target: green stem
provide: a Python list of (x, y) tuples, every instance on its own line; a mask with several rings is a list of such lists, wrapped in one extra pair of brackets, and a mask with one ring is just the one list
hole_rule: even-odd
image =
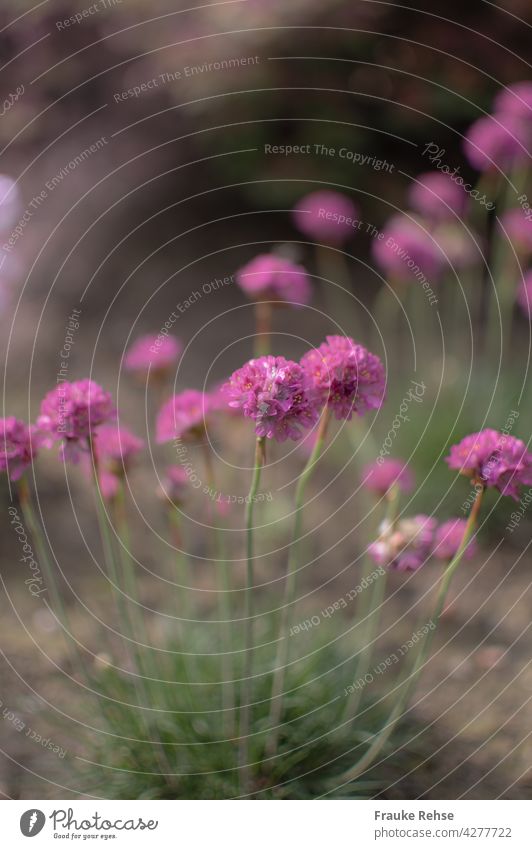
[(371, 766), (396, 728), (418, 679), (430, 651), (431, 644), (444, 608), (447, 593), (453, 576), (461, 561), (468, 544), (475, 530), (482, 501), (484, 489), (479, 488), (457, 553), (448, 565), (442, 575), (431, 619), (435, 627), (427, 632), (413, 663), (411, 671), (405, 678), (400, 687), (400, 694), (389, 716), (386, 724), (377, 735), (364, 756), (351, 768), (339, 777), (342, 783), (353, 781)]
[(254, 352), (256, 357), (264, 356), (270, 354), (270, 348), (272, 324), (272, 303), (268, 301), (255, 301), (255, 329)]
[(246, 577), (244, 625), (245, 633), (244, 663), (241, 693), (239, 739), (239, 764), (240, 790), (241, 794), (248, 794), (250, 790), (249, 738), (251, 719), (252, 677), (253, 651), (253, 620), (254, 552), (253, 525), (254, 503), (259, 489), (262, 469), (265, 463), (265, 437), (258, 437), (256, 442), (254, 470), (246, 507), (246, 549), (247, 571)]
[[(215, 565), (217, 580), (218, 607), (220, 624), (222, 699), (223, 722), (225, 733), (230, 736), (234, 735), (236, 722), (235, 715), (235, 703), (234, 680), (232, 658), (233, 638), (229, 598), (230, 588), (230, 579), (227, 559), (225, 552), (225, 541), (214, 501), (210, 510), (210, 519), (214, 530), (215, 552)], [(203, 448), (208, 488), (214, 497), (216, 493), (216, 484), (211, 451), (208, 442), (203, 442)]]
[(289, 616), (295, 601), (297, 570), (299, 559), (303, 511), (306, 486), (322, 452), (330, 416), (330, 411), (327, 406), (322, 415), (313, 451), (299, 478), (296, 490), (293, 533), (289, 551), (287, 573), (281, 611), (277, 654), (275, 664), (272, 685), (269, 725), (270, 730), (266, 745), (266, 755), (273, 758), (277, 752), (281, 719), (282, 715), (285, 677), (288, 660), (288, 628)]
[(76, 662), (82, 660), (77, 644), (74, 649), (72, 641), (68, 639), (68, 634), (73, 638), (72, 628), (60, 593), (55, 580), (54, 572), (48, 554), (47, 545), (43, 537), (42, 531), (33, 508), (29, 486), (26, 478), (21, 478), (18, 482), (17, 489), (21, 510), (26, 524), (34, 541), (37, 553), (41, 563), (53, 606), (62, 628), (67, 648), (67, 652), (74, 668), (76, 668)]

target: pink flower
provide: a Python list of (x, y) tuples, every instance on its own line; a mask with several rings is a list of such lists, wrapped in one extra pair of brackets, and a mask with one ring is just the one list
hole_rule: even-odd
[(368, 465), (364, 468), (362, 476), (364, 485), (367, 489), (381, 495), (385, 495), (394, 485), (402, 492), (411, 492), (414, 486), (414, 477), (412, 472), (406, 464), (402, 461), (397, 459), (389, 458), (380, 463), (376, 461)]
[(49, 448), (55, 441), (63, 440), (62, 452), (63, 458), (76, 462), (81, 441), (93, 436), (97, 427), (114, 419), (116, 413), (110, 393), (105, 392), (96, 382), (87, 379), (74, 382), (63, 381), (48, 393), (41, 403), (41, 413), (37, 420), (37, 426), (43, 437), (42, 443)]
[(464, 151), (471, 165), (478, 170), (482, 171), (497, 168), (504, 170), (516, 162), (528, 160), (528, 149), (531, 138), (530, 131), (524, 122), (510, 115), (494, 115), (480, 118), (471, 125), (464, 139)]
[(466, 193), (449, 175), (439, 172), (428, 172), (418, 176), (417, 180), (411, 185), (408, 195), (409, 201), (413, 208), (417, 212), (434, 220), (454, 219), (454, 213), (460, 217), (466, 209)]
[(188, 486), (188, 476), (184, 468), (180, 466), (174, 465), (166, 468), (164, 477), (161, 483), (161, 494), (169, 499), (173, 504), (178, 505), (182, 504), (186, 497)]
[(520, 209), (511, 209), (501, 217), (499, 238), (509, 239), (514, 246), (517, 253), (523, 255), (532, 255), (532, 221), (526, 218), (524, 212)]
[(0, 471), (7, 472), (12, 481), (18, 480), (35, 457), (38, 445), (38, 440), (32, 429), (23, 422), (11, 416), (0, 420)]
[(403, 215), (395, 215), (387, 222), (379, 238), (374, 238), (372, 244), (372, 251), (375, 260), (387, 276), (397, 281), (412, 281), (422, 273), (425, 277), (436, 279), (441, 275), (445, 264), (445, 258), (431, 237), (422, 227), (421, 223)]
[[(112, 424), (103, 426), (97, 430), (94, 440), (94, 451), (97, 458), (100, 488), (103, 496), (109, 499), (115, 497), (118, 492), (121, 482), (136, 457), (144, 447), (144, 442), (125, 427)], [(82, 461), (88, 474), (92, 474), (92, 458), (84, 454)]]
[(520, 283), (517, 295), (517, 301), (524, 314), (530, 319), (532, 319), (532, 269), (529, 269), (524, 275)]
[(532, 118), (532, 81), (527, 80), (515, 83), (508, 87), (501, 90), (497, 95), (494, 101), (494, 110), (501, 115), (509, 115), (513, 117), (529, 119)]
[(319, 417), (319, 412), (314, 394), (304, 371), (298, 364), (283, 357), (265, 356), (256, 359), (252, 359), (241, 368), (235, 371), (223, 389), (230, 407), (241, 409), (245, 416), (255, 420), (255, 432), (257, 436), (271, 438), (283, 443), (287, 438), (300, 439), (302, 431), (314, 425)]
[(359, 213), (357, 207), (349, 197), (334, 191), (324, 190), (312, 193), (302, 198), (294, 207), (293, 214), (295, 225), (302, 233), (313, 239), (335, 246), (341, 245), (347, 241), (356, 231), (358, 224), (357, 217)]
[(437, 524), (436, 520), (423, 514), (411, 518), (403, 519), (392, 526), (386, 521), (382, 523), (378, 540), (368, 547), (368, 551), (374, 562), (381, 566), (398, 571), (415, 571), (425, 564), (429, 558), (433, 549), (434, 539)]
[(197, 390), (189, 389), (174, 396), (163, 405), (158, 414), (156, 424), (156, 441), (160, 444), (177, 439), (199, 438), (203, 433), (205, 426), (205, 416), (210, 410), (210, 401), (209, 396)]
[(355, 343), (352, 338), (341, 336), (327, 336), (325, 341), (318, 348), (310, 350), (301, 358), (301, 365), (310, 384), (315, 387), (318, 398), (332, 409), (337, 419), (351, 419), (353, 411), (362, 416), (367, 410), (379, 408), (383, 402), (385, 394), (385, 372), (380, 359), (362, 346)]
[(300, 265), (296, 264), (281, 256), (273, 254), (260, 254), (238, 271), (236, 277), (238, 283), (244, 292), (251, 298), (258, 299), (262, 298), (285, 301), (296, 305), (309, 303), (311, 296), (311, 285), (305, 269)]
[[(467, 522), (465, 519), (453, 518), (441, 524), (436, 532), (434, 549), (433, 554), (438, 559), (449, 561), (457, 554), (466, 528)], [(475, 539), (471, 539), (467, 546), (464, 555), (467, 559), (471, 559), (476, 552), (477, 547)]]
[(468, 436), (452, 447), (446, 461), (450, 467), (469, 477), (473, 482), (484, 487), (494, 487), (504, 495), (509, 495), (518, 501), (520, 485), (532, 484), (532, 456), (523, 442), (515, 437), (489, 429)]
[(183, 350), (182, 343), (174, 337), (160, 334), (158, 335), (146, 335), (136, 340), (128, 350), (124, 359), (124, 367), (130, 371), (145, 372), (151, 367), (152, 371), (166, 371), (174, 365)]

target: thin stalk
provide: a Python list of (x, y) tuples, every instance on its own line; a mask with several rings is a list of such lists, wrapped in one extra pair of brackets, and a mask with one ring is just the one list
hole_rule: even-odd
[[(371, 661), (373, 646), (381, 616), (381, 609), (384, 597), (387, 578), (387, 571), (373, 582), (368, 610), (363, 611), (359, 608), (357, 612), (366, 614), (366, 626), (362, 640), (363, 648), (358, 656), (354, 676), (355, 680), (363, 679), (369, 669)], [(388, 501), (388, 506), (385, 523), (393, 529), (397, 520), (397, 515), (399, 500), (398, 486), (393, 486), (387, 495)], [(347, 702), (344, 714), (344, 721), (352, 720), (356, 717), (362, 695), (362, 688), (354, 690)], [(374, 568), (374, 564), (366, 552), (366, 559), (368, 563), (365, 574), (365, 578), (369, 575), (369, 570)], [(360, 599), (361, 604), (364, 599)]]
[(327, 406), (322, 415), (314, 448), (299, 478), (296, 490), (293, 533), (289, 551), (287, 573), (281, 611), (277, 654), (273, 676), (269, 722), (270, 730), (266, 745), (266, 755), (274, 758), (278, 747), (280, 721), (282, 714), (285, 678), (288, 661), (288, 628), (289, 616), (295, 600), (296, 589), (297, 569), (299, 559), (304, 500), (306, 487), (309, 480), (323, 449), (330, 417), (330, 411)]
[(325, 302), (328, 309), (329, 317), (334, 323), (338, 322), (344, 328), (347, 322), (352, 329), (352, 335), (359, 336), (359, 317), (356, 307), (356, 302), (352, 297), (350, 291), (350, 271), (346, 256), (341, 250), (321, 245), (316, 245), (316, 258), (319, 275), (323, 278), (323, 285), (325, 289)]
[(265, 437), (259, 437), (256, 441), (254, 470), (246, 507), (246, 557), (247, 563), (246, 576), (244, 626), (244, 664), (241, 693), (239, 739), (239, 766), (240, 788), (241, 794), (247, 794), (250, 790), (249, 737), (251, 720), (252, 674), (254, 639), (253, 617), (254, 557), (254, 528), (253, 524), (254, 506), (260, 483), (262, 469), (265, 463)]
[(365, 755), (351, 768), (340, 777), (342, 783), (354, 780), (371, 766), (396, 728), (418, 679), (430, 651), (433, 636), (436, 631), (443, 611), (448, 590), (453, 576), (461, 561), (468, 544), (475, 530), (483, 497), (484, 489), (479, 487), (459, 548), (455, 556), (448, 565), (442, 575), (431, 619), (435, 627), (427, 632), (413, 663), (411, 671), (405, 678), (401, 685), (402, 689), (385, 725), (377, 735)]
[(78, 646), (73, 647), (72, 642), (66, 637), (73, 634), (71, 625), (60, 593), (55, 580), (54, 573), (48, 554), (47, 547), (41, 528), (33, 508), (30, 489), (26, 478), (21, 478), (18, 482), (17, 489), (20, 507), (26, 524), (33, 539), (38, 556), (41, 562), (53, 607), (62, 627), (67, 647), (69, 659), (73, 661), (80, 661), (81, 657)]
[[(222, 694), (223, 726), (226, 734), (232, 736), (235, 731), (235, 693), (232, 657), (233, 639), (229, 594), (231, 589), (228, 562), (226, 557), (223, 530), (220, 526), (214, 501), (210, 510), (210, 518), (214, 529), (215, 555), (215, 566), (217, 579), (218, 611), (220, 623)], [(215, 497), (216, 492), (215, 478), (211, 451), (208, 442), (204, 442), (203, 448), (208, 488)]]
[(269, 354), (270, 350), (272, 323), (272, 303), (268, 301), (255, 301), (255, 338), (254, 345), (256, 357), (264, 356)]

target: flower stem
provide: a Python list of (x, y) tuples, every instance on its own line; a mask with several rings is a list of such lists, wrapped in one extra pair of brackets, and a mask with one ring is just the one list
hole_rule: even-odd
[(484, 489), (479, 488), (457, 553), (448, 565), (442, 575), (431, 619), (435, 627), (427, 632), (412, 665), (411, 671), (406, 676), (400, 688), (400, 693), (385, 725), (377, 735), (364, 756), (351, 768), (341, 775), (340, 779), (342, 783), (353, 781), (371, 766), (396, 728), (418, 679), (429, 653), (433, 636), (436, 631), (443, 611), (448, 590), (453, 576), (462, 559), (468, 544), (475, 530), (483, 497)]
[(253, 566), (254, 552), (253, 524), (254, 504), (259, 487), (262, 469), (265, 463), (265, 437), (259, 437), (256, 441), (254, 470), (246, 507), (246, 552), (247, 568), (245, 598), (245, 636), (244, 663), (241, 694), (239, 740), (239, 761), (240, 791), (242, 795), (250, 792), (249, 739), (251, 716), (251, 709), (252, 687), (251, 681), (253, 657), (253, 602), (254, 570)]
[(30, 490), (27, 480), (23, 477), (18, 481), (17, 490), (20, 507), (26, 524), (34, 541), (36, 550), (43, 569), (53, 607), (62, 627), (67, 647), (67, 652), (70, 660), (80, 661), (80, 653), (78, 647), (73, 648), (73, 643), (66, 637), (73, 634), (67, 613), (60, 593), (57, 586), (53, 569), (48, 554), (47, 545), (33, 507)]
[[(220, 624), (221, 657), (222, 695), (223, 725), (226, 734), (232, 736), (235, 731), (235, 701), (233, 667), (232, 660), (233, 638), (229, 600), (230, 586), (230, 580), (223, 535), (216, 509), (215, 502), (211, 503), (210, 517), (214, 530), (215, 552), (215, 566), (217, 578), (218, 596), (218, 605)], [(216, 493), (215, 478), (211, 450), (206, 440), (203, 445), (207, 482), (210, 491), (214, 497)]]
[(279, 727), (282, 715), (285, 676), (288, 662), (288, 626), (289, 616), (295, 600), (297, 572), (300, 549), (300, 541), (304, 501), (306, 486), (309, 480), (323, 449), (330, 417), (330, 411), (327, 406), (322, 415), (314, 448), (310, 457), (300, 476), (296, 489), (293, 533), (289, 551), (288, 566), (283, 599), (281, 609), (278, 645), (273, 677), (269, 722), (270, 731), (266, 745), (266, 755), (273, 758), (277, 752), (279, 736)]
[(272, 325), (272, 306), (271, 302), (265, 301), (255, 301), (255, 343), (254, 345), (256, 357), (264, 356), (270, 354), (270, 341)]

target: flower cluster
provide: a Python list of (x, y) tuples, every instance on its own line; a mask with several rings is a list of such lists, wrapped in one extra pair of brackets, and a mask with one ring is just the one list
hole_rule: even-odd
[[(453, 518), (442, 523), (438, 528), (435, 535), (435, 540), (433, 556), (444, 561), (449, 561), (455, 556), (459, 549), (463, 539), (467, 524), (466, 519)], [(464, 555), (467, 559), (471, 559), (475, 555), (477, 548), (476, 540), (473, 539), (468, 542)]]
[(370, 409), (378, 409), (383, 402), (385, 394), (385, 371), (380, 359), (349, 337), (339, 336), (327, 336), (325, 341), (317, 348), (311, 350), (302, 357), (301, 364), (309, 382), (313, 385), (322, 404), (327, 404), (334, 413), (336, 418), (350, 420), (354, 412), (361, 416)]
[(517, 500), (519, 499), (519, 486), (532, 484), (532, 455), (522, 441), (508, 434), (499, 432), (493, 429), (486, 429), (463, 438), (457, 445), (452, 446), (446, 461), (451, 469), (457, 470), (468, 477), (476, 484), (486, 487), (496, 488), (501, 494), (510, 496)]
[(320, 415), (312, 385), (303, 368), (298, 364), (283, 357), (265, 356), (251, 360), (233, 374), (223, 389), (229, 406), (241, 409), (244, 415), (255, 421), (255, 431), (257, 436), (271, 438), (283, 443), (287, 438), (299, 439), (303, 430), (314, 425)]
[(38, 437), (33, 428), (29, 427), (23, 422), (13, 417), (0, 419), (0, 471), (7, 472), (12, 481), (18, 480), (32, 461), (36, 454)]
[(210, 409), (210, 396), (198, 390), (188, 389), (172, 397), (163, 405), (158, 414), (156, 424), (156, 441), (160, 444), (177, 439), (190, 439), (199, 437), (203, 434), (205, 427), (205, 417)]
[(256, 257), (237, 272), (236, 279), (241, 288), (250, 298), (256, 299), (263, 298), (292, 303), (296, 305), (307, 304), (311, 298), (311, 286), (306, 270), (301, 266), (279, 255), (273, 254), (263, 254)]
[(42, 437), (42, 444), (49, 448), (57, 441), (63, 440), (62, 450), (63, 457), (75, 462), (79, 456), (79, 450), (87, 447), (81, 443), (88, 440), (99, 426), (113, 420), (116, 414), (110, 393), (106, 392), (94, 381), (86, 379), (76, 382), (63, 381), (48, 393), (42, 401), (40, 415), (37, 420), (37, 427)]

